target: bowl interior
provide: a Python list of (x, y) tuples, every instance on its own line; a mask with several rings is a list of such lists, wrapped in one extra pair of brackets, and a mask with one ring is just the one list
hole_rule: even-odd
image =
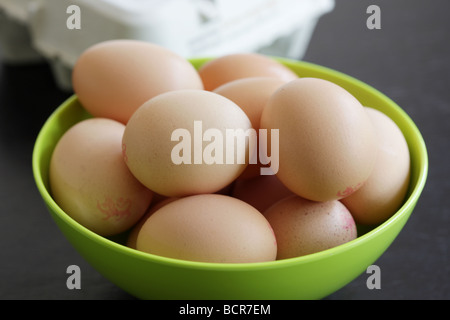
[[(363, 105), (380, 110), (393, 119), (401, 129), (408, 143), (411, 156), (411, 180), (407, 196), (403, 205), (391, 218), (378, 226), (360, 228), (358, 238), (343, 245), (307, 256), (264, 263), (240, 264), (222, 264), (191, 262), (161, 257), (136, 251), (121, 244), (126, 234), (111, 238), (102, 237), (83, 227), (62, 211), (52, 198), (49, 189), (48, 176), (50, 157), (57, 142), (64, 132), (72, 125), (91, 116), (82, 108), (75, 95), (68, 99), (51, 115), (42, 128), (37, 138), (33, 152), (32, 166), (36, 185), (45, 203), (60, 229), (76, 249), (107, 278), (135, 296), (142, 298), (238, 298), (320, 298), (332, 293), (358, 276), (386, 250), (408, 219), (417, 202), (426, 182), (428, 167), (428, 159), (425, 144), (419, 130), (411, 119), (397, 104), (380, 92), (365, 83), (337, 71), (310, 63), (276, 58), (302, 77), (317, 77), (332, 81), (342, 86), (355, 96)], [(192, 64), (197, 68), (209, 59), (191, 59)], [(228, 288), (233, 282), (241, 284), (239, 293), (235, 288)], [(261, 277), (274, 279), (260, 285)], [(195, 290), (191, 281), (202, 279), (202, 285), (195, 281)], [(125, 268), (130, 269), (128, 273), (121, 272)], [(161, 280), (169, 277), (173, 280)], [(213, 287), (222, 286), (220, 290)], [(146, 281), (153, 285), (145, 285)]]

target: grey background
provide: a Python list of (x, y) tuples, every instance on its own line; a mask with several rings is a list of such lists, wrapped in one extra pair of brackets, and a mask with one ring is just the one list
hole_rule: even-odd
[[(373, 86), (393, 99), (409, 114), (423, 134), (428, 149), (430, 166), (427, 184), (412, 216), (396, 240), (376, 263), (381, 269), (381, 290), (369, 290), (366, 286), (367, 274), (363, 274), (348, 285), (325, 299), (450, 299), (449, 219), (450, 213), (449, 159), (450, 79), (450, 18), (450, 2), (446, 0), (372, 0), (337, 0), (335, 10), (319, 20), (304, 60), (330, 67), (355, 77)], [(70, 93), (61, 91), (56, 87), (48, 66), (44, 63), (16, 66), (4, 64), (0, 59), (0, 293), (0, 299), (134, 299), (113, 285), (83, 260), (62, 235), (47, 212), (34, 184), (31, 168), (32, 147), (38, 131), (48, 116)], [(82, 290), (68, 290), (66, 286), (66, 268), (73, 263), (81, 267)], [(367, 7), (375, 3), (381, 7), (381, 30), (366, 29)]]

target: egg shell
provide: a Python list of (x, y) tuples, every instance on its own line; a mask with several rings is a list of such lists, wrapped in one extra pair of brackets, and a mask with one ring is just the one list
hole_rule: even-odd
[(319, 201), (329, 201), (343, 198), (358, 189), (367, 179), (373, 169), (377, 150), (375, 133), (371, 121), (360, 102), (345, 89), (329, 81), (316, 78), (299, 78), (288, 83), (279, 88), (270, 98), (262, 114), (260, 127), (269, 130), (278, 130), (279, 136), (279, 167), (277, 175), (281, 182), (297, 195), (310, 200)]
[(248, 78), (239, 79), (228, 82), (213, 90), (214, 92), (223, 96), (233, 101), (244, 111), (251, 121), (253, 128), (259, 129), (261, 114), (270, 96), (282, 85), (286, 83), (286, 81), (277, 78), (265, 77), (252, 77)]
[(289, 81), (298, 78), (298, 75), (281, 63), (267, 56), (256, 53), (233, 53), (218, 57), (207, 62), (199, 68), (198, 72), (202, 80), (205, 90), (213, 90), (222, 85), (228, 82), (238, 79), (250, 77), (273, 77), (285, 81)]
[(92, 118), (80, 122), (71, 127), (61, 138), (56, 145), (50, 162), (49, 181), (52, 195), (58, 205), (71, 217), (84, 226), (100, 235), (107, 236), (114, 235), (127, 230), (132, 226), (143, 216), (152, 200), (153, 192), (142, 185), (131, 173), (123, 160), (121, 145), (125, 125), (114, 120), (101, 118)]
[(317, 202), (308, 200), (295, 195), (281, 200), (265, 211), (264, 215), (271, 225), (277, 239), (277, 260), (297, 257), (322, 251), (349, 242), (357, 237), (357, 229), (353, 218), (350, 212), (339, 200), (335, 200), (324, 202)]
[[(242, 109), (230, 100), (218, 94), (203, 90), (179, 90), (162, 94), (148, 101), (135, 112), (127, 124), (123, 138), (124, 157), (129, 168), (139, 181), (158, 194), (170, 197), (178, 197), (202, 193), (214, 193), (226, 187), (236, 179), (247, 166), (249, 157), (248, 138), (243, 141), (242, 147), (238, 142), (234, 143), (234, 149), (227, 147), (227, 130), (245, 132), (252, 128), (250, 121)], [(233, 153), (235, 157), (231, 163), (227, 163), (227, 157)], [(207, 132), (213, 132), (212, 138), (208, 141)]]
[(407, 142), (400, 129), (393, 120), (380, 111), (366, 106), (366, 110), (372, 121), (375, 127), (378, 144), (378, 152), (374, 169), (368, 180), (361, 188), (351, 195), (341, 200), (351, 212), (356, 222), (360, 224), (371, 225), (382, 223), (390, 217), (399, 209), (403, 202), (409, 185), (410, 177), (410, 156)]
[(195, 68), (184, 58), (166, 48), (153, 43), (137, 40), (120, 39), (100, 42), (90, 47), (81, 54), (74, 66), (72, 74), (73, 88), (83, 106), (93, 115), (97, 117), (107, 117), (125, 123), (139, 106), (152, 97), (164, 92), (181, 89), (203, 89), (203, 84)]
[(143, 225), (146, 221), (153, 213), (167, 204), (179, 198), (172, 197), (170, 198), (166, 198), (156, 203), (151, 202), (153, 203), (151, 205), (145, 214), (133, 227), (128, 235), (126, 245), (131, 248), (136, 249), (137, 238), (140, 231)]
[[(251, 77), (234, 80), (226, 83), (213, 90), (213, 92), (217, 93), (233, 101), (246, 113), (250, 120), (254, 129), (259, 133), (260, 121), (262, 112), (270, 96), (282, 85), (286, 83), (286, 81), (278, 78), (262, 77)], [(250, 163), (244, 172), (240, 176), (239, 178), (252, 178), (260, 175), (260, 168), (263, 166), (268, 167), (268, 164), (262, 164), (258, 156), (254, 161), (256, 163)], [(256, 157), (258, 154), (256, 151), (255, 153)]]
[(261, 212), (263, 212), (275, 203), (284, 198), (294, 194), (280, 182), (276, 175), (263, 175), (248, 179), (237, 179), (233, 187), (232, 196), (248, 203), (253, 206)]
[(225, 195), (211, 194), (204, 194), (181, 198), (166, 205), (155, 212), (146, 220), (137, 237), (137, 249), (145, 252), (167, 257), (192, 261), (220, 263), (245, 263), (271, 261), (275, 260), (277, 248), (276, 240), (271, 227), (263, 215), (257, 210), (243, 201)]

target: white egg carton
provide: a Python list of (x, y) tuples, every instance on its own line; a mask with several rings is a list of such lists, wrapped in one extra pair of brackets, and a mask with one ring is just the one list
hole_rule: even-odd
[[(46, 58), (51, 64), (58, 84), (63, 88), (71, 89), (70, 76), (71, 70), (79, 55), (88, 47), (100, 41), (121, 38), (137, 39), (156, 43), (166, 47), (187, 58), (202, 56), (217, 56), (235, 52), (257, 52), (290, 58), (301, 59), (304, 54), (318, 20), (324, 14), (334, 10), (334, 0), (131, 0), (0, 0), (0, 48), (2, 60), (13, 63), (22, 63)], [(78, 21), (79, 29), (73, 27), (69, 22)], [(70, 6), (76, 6), (80, 11), (72, 11)]]

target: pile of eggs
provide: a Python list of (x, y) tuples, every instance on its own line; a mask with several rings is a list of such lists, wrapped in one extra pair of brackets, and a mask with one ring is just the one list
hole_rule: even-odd
[[(192, 261), (228, 263), (262, 262), (301, 256), (334, 247), (358, 237), (356, 225), (376, 225), (388, 219), (402, 205), (409, 183), (410, 163), (408, 146), (402, 132), (392, 120), (380, 111), (363, 105), (345, 89), (327, 80), (298, 75), (277, 60), (255, 53), (229, 54), (209, 60), (197, 70), (189, 61), (158, 45), (136, 40), (112, 40), (93, 45), (82, 53), (74, 67), (72, 77), (74, 91), (80, 103), (93, 116), (72, 126), (58, 141), (51, 158), (49, 176), (51, 194), (58, 205), (77, 222), (99, 235), (107, 237), (128, 232), (128, 247), (161, 256)], [(240, 140), (228, 133), (256, 132), (256, 140), (246, 137)]]

